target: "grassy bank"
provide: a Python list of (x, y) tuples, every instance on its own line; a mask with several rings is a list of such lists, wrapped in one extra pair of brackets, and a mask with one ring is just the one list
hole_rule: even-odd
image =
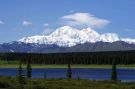
[[(53, 65), (45, 64), (32, 64), (32, 68), (67, 68), (67, 65), (65, 64), (51, 64)], [(75, 64), (74, 64), (70, 66), (73, 68), (110, 68), (113, 66), (111, 65), (92, 65), (94, 64), (90, 65), (77, 64), (79, 65)], [(0, 64), (0, 68), (18, 68), (19, 64)], [(117, 65), (118, 68), (135, 68), (135, 65)], [(26, 64), (21, 65), (24, 67), (26, 67)]]
[[(21, 89), (134, 89), (135, 87), (135, 83), (123, 83), (119, 82), (107, 81), (101, 81), (85, 80), (65, 79), (24, 79), (24, 80), (23, 84), (20, 85), (24, 88)], [(0, 89), (20, 89), (19, 86), (19, 84), (17, 78), (7, 77), (0, 77)]]
[[(110, 68), (113, 66), (111, 65), (103, 65), (89, 64), (71, 64), (71, 67), (74, 68)], [(67, 68), (67, 65), (65, 64), (31, 64), (32, 66), (32, 68)], [(19, 61), (0, 61), (0, 68), (18, 68), (19, 64)], [(117, 65), (118, 68), (135, 68), (135, 64), (131, 65)], [(22, 64), (23, 69), (25, 66), (26, 68), (26, 64)]]

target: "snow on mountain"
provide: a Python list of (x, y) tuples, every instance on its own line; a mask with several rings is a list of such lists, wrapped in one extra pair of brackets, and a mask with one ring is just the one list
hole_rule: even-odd
[(113, 42), (121, 40), (120, 39), (117, 34), (113, 33), (104, 33), (106, 34), (102, 34), (100, 37), (101, 39), (100, 40), (104, 42)]
[(82, 37), (82, 39), (83, 43), (88, 42), (93, 42), (91, 43), (95, 42), (100, 41), (100, 34), (95, 31), (94, 30), (90, 28), (88, 28), (81, 30), (80, 33), (81, 34), (85, 37)]
[(128, 43), (131, 44), (135, 44), (135, 39), (127, 38), (123, 38), (120, 40)]
[(68, 26), (64, 26), (62, 27), (61, 27), (57, 29), (49, 35), (46, 36), (46, 35), (37, 36), (25, 37), (19, 40), (20, 42), (29, 43), (47, 44), (53, 44), (64, 47), (70, 47), (78, 44), (82, 44), (88, 42), (94, 43), (100, 41), (107, 42), (111, 42), (120, 41), (118, 40), (124, 41), (130, 43), (135, 43), (135, 39), (128, 39), (130, 38), (124, 39), (123, 37), (121, 40), (119, 36), (118, 38), (118, 35), (114, 33), (110, 33), (100, 34), (98, 33), (94, 30), (90, 28), (83, 29), (81, 30)]

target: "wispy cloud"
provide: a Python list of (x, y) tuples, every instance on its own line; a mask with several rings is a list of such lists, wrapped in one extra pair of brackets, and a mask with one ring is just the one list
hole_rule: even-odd
[(48, 23), (44, 23), (43, 26), (48, 27), (50, 25)]
[(70, 10), (69, 13), (73, 13), (74, 11), (75, 10)]
[(125, 29), (126, 32), (134, 32), (134, 30), (132, 29)]
[(22, 26), (26, 27), (32, 25), (32, 22), (28, 21), (23, 21), (22, 24)]
[(4, 24), (4, 23), (1, 19), (0, 21), (0, 25)]
[(72, 13), (74, 14), (70, 14), (62, 17), (62, 19), (66, 25), (76, 26), (81, 25), (93, 27), (100, 27), (98, 28), (103, 27), (110, 23), (110, 21), (105, 19), (98, 18), (93, 15), (89, 13)]

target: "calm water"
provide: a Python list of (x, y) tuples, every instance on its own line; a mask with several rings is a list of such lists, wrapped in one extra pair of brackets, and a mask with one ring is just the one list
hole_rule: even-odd
[[(79, 77), (78, 76), (82, 79), (100, 80), (109, 80), (111, 75), (111, 69), (103, 69), (105, 68), (99, 69), (100, 68), (94, 69), (87, 68), (83, 69), (79, 68), (79, 69), (74, 68), (73, 70), (72, 68), (72, 76), (75, 78)], [(44, 77), (44, 73), (46, 72), (47, 78), (66, 78), (67, 69), (61, 68), (62, 69), (58, 69), (54, 68), (55, 69), (33, 69), (32, 72), (32, 77), (35, 78), (42, 78)], [(126, 81), (135, 81), (135, 69), (117, 69), (118, 77), (119, 80)], [(17, 69), (15, 68), (0, 68), (0, 75), (9, 76), (16, 76), (17, 74)], [(26, 70), (24, 68), (23, 73), (24, 75), (26, 71)]]

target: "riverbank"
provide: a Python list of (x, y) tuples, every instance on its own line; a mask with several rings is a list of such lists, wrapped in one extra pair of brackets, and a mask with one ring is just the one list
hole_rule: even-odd
[[(65, 64), (49, 64), (51, 65), (47, 64), (32, 64), (32, 66), (31, 64), (32, 68), (67, 68), (67, 65)], [(113, 66), (111, 65), (93, 65), (95, 64), (88, 65), (78, 64), (74, 64), (70, 66), (73, 68), (110, 68)], [(0, 64), (0, 68), (18, 68), (19, 64)], [(135, 68), (135, 65), (117, 65), (117, 68)], [(26, 66), (26, 64), (22, 64), (22, 67), (25, 68)]]
[[(24, 78), (22, 83), (21, 85), (22, 89), (134, 89), (135, 87), (135, 83), (125, 83), (110, 81), (100, 81), (88, 80), (68, 79), (26, 79)], [(4, 77), (0, 76), (0, 89), (20, 89), (19, 87), (20, 85), (17, 78), (15, 77)]]

